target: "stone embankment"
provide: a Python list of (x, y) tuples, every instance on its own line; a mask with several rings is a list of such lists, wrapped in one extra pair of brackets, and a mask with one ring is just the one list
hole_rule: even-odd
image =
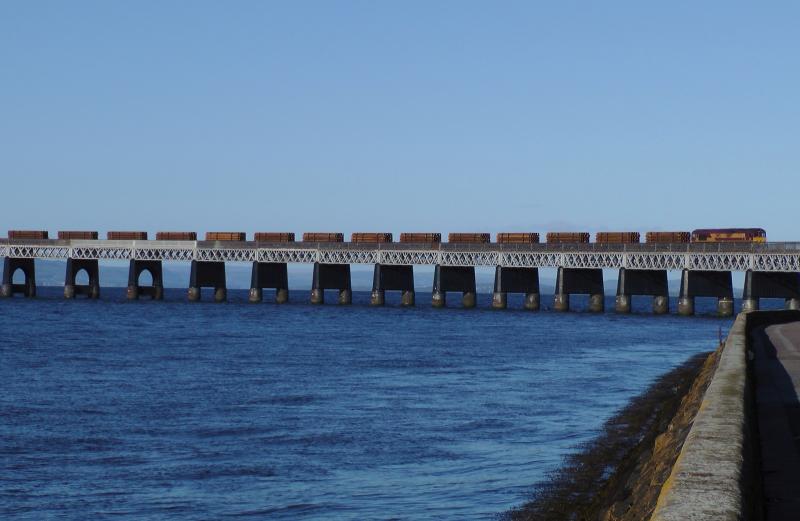
[[(791, 513), (799, 504), (786, 490), (800, 490), (800, 471), (784, 463), (779, 483), (775, 482), (778, 471), (771, 468), (791, 454), (774, 454), (779, 436), (773, 432), (774, 425), (787, 425), (791, 432), (782, 432), (779, 437), (789, 439), (781, 453), (792, 452), (800, 462), (800, 442), (791, 443), (795, 423), (800, 429), (800, 404), (797, 400), (797, 390), (800, 386), (800, 339), (787, 348), (789, 361), (781, 360), (781, 351), (768, 343), (761, 345), (758, 339), (776, 328), (770, 326), (800, 321), (800, 312), (796, 311), (744, 312), (737, 317), (726, 340), (713, 354), (691, 360), (665, 376), (608, 423), (599, 439), (567, 460), (565, 466), (551, 481), (538, 489), (529, 503), (505, 517), (516, 520), (543, 520), (570, 519), (592, 521), (673, 521), (767, 520), (800, 519), (800, 512)], [(797, 373), (781, 380), (783, 397), (778, 396), (775, 371), (788, 363), (797, 365)], [(787, 417), (775, 420), (782, 413)]]

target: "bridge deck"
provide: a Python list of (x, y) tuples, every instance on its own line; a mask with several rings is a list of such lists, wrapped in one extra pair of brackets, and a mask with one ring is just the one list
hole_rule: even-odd
[(267, 262), (353, 264), (482, 266), (594, 268), (669, 270), (756, 271), (800, 272), (800, 243), (673, 243), (610, 244), (594, 243), (570, 244), (471, 244), (449, 243), (426, 244), (398, 243), (369, 244), (359, 243), (277, 243), (202, 241), (125, 241), (103, 240), (18, 240), (0, 239), (0, 257), (49, 259), (168, 260), (184, 261)]

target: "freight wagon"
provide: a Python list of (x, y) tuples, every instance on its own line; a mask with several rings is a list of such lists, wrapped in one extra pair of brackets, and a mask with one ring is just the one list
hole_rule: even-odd
[(206, 232), (205, 237), (205, 241), (246, 241), (246, 232)]
[(351, 233), (351, 242), (356, 243), (389, 243), (393, 242), (393, 233), (375, 233), (361, 232)]
[(639, 232), (597, 232), (594, 240), (598, 243), (618, 244), (629, 243), (640, 243), (640, 236)]
[(295, 242), (295, 234), (292, 232), (256, 232), (254, 236), (254, 240), (258, 242), (276, 243), (287, 242)]
[(590, 234), (586, 232), (548, 232), (546, 236), (547, 243), (590, 243)]
[(490, 233), (448, 233), (448, 242), (453, 243), (479, 243), (490, 243)]
[(646, 243), (686, 243), (690, 242), (691, 233), (683, 231), (679, 232), (672, 232), (664, 231), (662, 232), (647, 232), (645, 237)]
[(58, 239), (63, 240), (98, 240), (98, 231), (58, 231)]
[(303, 235), (303, 242), (344, 242), (344, 235), (341, 233), (313, 232), (305, 232)]
[(24, 239), (31, 240), (48, 239), (48, 231), (20, 230), (8, 230), (8, 239)]
[(171, 241), (197, 241), (197, 232), (182, 232), (166, 231), (156, 232), (156, 240)]
[(538, 233), (518, 232), (501, 232), (497, 234), (497, 243), (504, 244), (524, 244), (539, 243), (540, 237)]
[(412, 233), (400, 233), (400, 243), (441, 243), (441, 233), (418, 233), (414, 232)]
[(107, 240), (147, 240), (148, 236), (147, 232), (141, 231), (108, 231), (107, 234)]

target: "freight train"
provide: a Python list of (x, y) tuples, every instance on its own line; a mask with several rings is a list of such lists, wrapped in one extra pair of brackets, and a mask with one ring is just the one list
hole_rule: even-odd
[[(668, 231), (646, 232), (644, 242), (666, 244), (673, 243), (766, 242), (766, 231), (761, 228), (719, 228), (715, 229), (697, 229), (691, 232), (681, 231)], [(640, 232), (596, 232), (595, 242), (601, 244), (624, 244), (640, 242)], [(534, 244), (540, 242), (540, 234), (533, 232), (501, 232), (496, 235), (497, 244)], [(586, 232), (547, 232), (545, 241), (552, 244), (577, 243), (590, 243), (590, 234)], [(393, 243), (393, 235), (389, 233), (360, 232), (351, 234), (351, 243)], [(448, 242), (482, 244), (491, 243), (491, 236), (487, 233), (460, 233), (448, 234)], [(441, 243), (441, 233), (400, 233), (400, 243)], [(290, 232), (258, 232), (254, 234), (254, 241), (270, 243), (295, 241), (295, 234)], [(344, 233), (311, 233), (307, 232), (302, 235), (303, 242), (344, 242)], [(14, 240), (48, 240), (48, 231), (10, 230), (7, 238)], [(245, 232), (207, 232), (204, 238), (208, 241), (247, 241)], [(58, 231), (58, 240), (97, 240), (99, 235), (97, 231)], [(196, 232), (156, 232), (156, 240), (185, 241), (194, 241), (198, 238)], [(147, 240), (147, 232), (113, 231), (107, 234), (108, 240)]]

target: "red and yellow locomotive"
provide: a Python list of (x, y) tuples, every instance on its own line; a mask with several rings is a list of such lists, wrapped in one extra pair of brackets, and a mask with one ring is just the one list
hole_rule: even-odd
[(766, 242), (766, 233), (764, 229), (758, 228), (721, 228), (717, 229), (696, 229), (691, 233), (691, 243), (720, 242), (757, 242), (761, 243)]

